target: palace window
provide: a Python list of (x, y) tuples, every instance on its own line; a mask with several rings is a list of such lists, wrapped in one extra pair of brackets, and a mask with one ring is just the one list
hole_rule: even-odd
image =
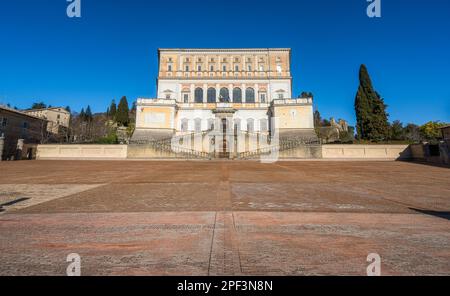
[(284, 99), (284, 94), (283, 93), (279, 93), (278, 96), (279, 99)]
[(167, 70), (168, 72), (172, 72), (172, 66), (173, 65), (169, 64)]
[(251, 118), (247, 120), (247, 130), (249, 133), (253, 133), (255, 129), (254, 126), (254, 119), (251, 119)]
[(248, 71), (251, 72), (252, 70), (252, 65), (249, 64), (247, 67)]
[(242, 103), (242, 92), (241, 88), (234, 88), (233, 91), (233, 102), (238, 103)]
[(195, 121), (195, 132), (198, 133), (202, 131), (202, 119), (200, 118), (196, 118)]
[(282, 67), (279, 63), (277, 66), (277, 72), (280, 73), (282, 72)]
[(198, 72), (202, 71), (202, 65), (198, 65), (197, 67), (197, 71), (200, 71)]
[(3, 118), (0, 120), (0, 124), (2, 127), (6, 127), (8, 122), (8, 119), (7, 118)]
[(229, 102), (230, 100), (229, 92), (228, 88), (223, 88), (220, 90), (220, 94), (221, 102)]
[(238, 72), (239, 70), (239, 65), (235, 65), (235, 71)]
[(247, 88), (246, 91), (246, 103), (255, 103), (255, 90), (252, 88)]
[(181, 131), (183, 132), (187, 132), (188, 130), (188, 125), (189, 121), (187, 119), (183, 119), (181, 122)]
[(195, 103), (203, 103), (203, 89), (201, 88), (196, 88), (195, 91)]
[(268, 120), (266, 119), (261, 119), (260, 122), (260, 130), (263, 132), (267, 132), (268, 130)]
[(186, 65), (185, 67), (185, 71), (188, 72), (190, 71), (189, 65)]
[(259, 65), (259, 71), (262, 71), (260, 72), (264, 71), (264, 65)]
[(214, 72), (214, 65), (210, 65), (210, 71), (213, 72)]
[(228, 71), (227, 70), (227, 66), (225, 65), (223, 65), (222, 70), (224, 72)]
[(265, 93), (261, 93), (260, 96), (260, 102), (262, 103), (266, 103), (266, 94)]
[(210, 103), (216, 103), (216, 89), (214, 88), (209, 88), (207, 91), (207, 102)]
[(189, 103), (189, 94), (184, 94), (183, 97), (183, 102), (185, 103)]

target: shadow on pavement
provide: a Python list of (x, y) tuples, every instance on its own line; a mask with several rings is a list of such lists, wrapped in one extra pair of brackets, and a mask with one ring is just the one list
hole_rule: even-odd
[(450, 220), (450, 212), (446, 211), (447, 212), (441, 211), (434, 211), (424, 210), (412, 208), (410, 208), (410, 209), (419, 213), (421, 213), (427, 215), (434, 216), (440, 218), (447, 219), (445, 220)]
[(0, 212), (3, 211), (5, 210), (1, 208), (3, 207), (10, 206), (11, 206), (18, 203), (28, 200), (30, 198), (20, 198), (6, 203), (0, 204)]

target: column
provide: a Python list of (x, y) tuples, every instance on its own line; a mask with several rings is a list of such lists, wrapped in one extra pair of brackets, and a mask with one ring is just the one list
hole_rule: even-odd
[(195, 103), (195, 85), (193, 84), (191, 84), (190, 89), (190, 103)]
[(208, 86), (207, 84), (203, 84), (203, 101), (205, 105), (207, 102), (207, 94)]
[(233, 103), (234, 102), (233, 95), (233, 84), (229, 84), (229, 89), (230, 103)]
[(246, 84), (244, 84), (246, 83), (242, 84), (242, 103), (246, 103)]
[(219, 101), (220, 93), (220, 84), (216, 84), (216, 103), (220, 102)]

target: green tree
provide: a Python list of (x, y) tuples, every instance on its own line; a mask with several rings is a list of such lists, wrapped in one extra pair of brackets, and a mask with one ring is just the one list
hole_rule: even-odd
[(117, 123), (124, 126), (128, 126), (129, 122), (130, 122), (129, 117), (129, 107), (128, 102), (126, 96), (123, 96), (120, 101), (117, 109), (116, 118)]
[(35, 110), (36, 109), (43, 109), (47, 108), (47, 105), (43, 102), (35, 102), (37, 103), (33, 103), (31, 109)]
[(109, 110), (108, 116), (111, 120), (115, 120), (116, 119), (117, 107), (115, 101), (116, 100), (112, 100), (112, 101), (108, 110)]
[(405, 132), (405, 130), (402, 123), (398, 120), (397, 120), (393, 122), (390, 127), (390, 139), (393, 140), (398, 140), (396, 141), (404, 140), (406, 139)]
[(314, 113), (314, 126), (317, 128), (321, 126), (322, 120), (320, 112), (317, 109)]
[(84, 108), (82, 108), (80, 112), (79, 116), (81, 120), (81, 121), (85, 121), (86, 119), (86, 114)]
[(440, 139), (442, 136), (440, 128), (446, 125), (446, 124), (436, 121), (435, 122), (431, 121), (420, 127), (420, 131), (422, 136), (425, 140), (431, 141)]
[(420, 129), (421, 128), (417, 125), (410, 123), (404, 128), (405, 138), (407, 140), (413, 142), (420, 142), (422, 139)]
[(85, 116), (85, 120), (89, 122), (92, 122), (93, 118), (93, 116), (90, 106), (88, 105), (86, 109)]
[(387, 139), (389, 133), (388, 114), (385, 112), (387, 107), (381, 97), (374, 89), (367, 69), (365, 65), (361, 65), (359, 75), (360, 85), (359, 85), (355, 100), (355, 108), (357, 123), (357, 131), (359, 139), (366, 140), (381, 141)]

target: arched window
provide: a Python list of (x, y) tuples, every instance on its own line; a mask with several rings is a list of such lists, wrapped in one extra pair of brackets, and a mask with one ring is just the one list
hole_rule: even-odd
[(230, 100), (229, 92), (228, 88), (222, 88), (220, 91), (220, 96), (221, 102), (229, 102)]
[(188, 127), (189, 123), (188, 119), (182, 119), (181, 124), (181, 130), (182, 132), (186, 132), (188, 131)]
[(233, 91), (233, 102), (238, 103), (242, 103), (242, 90), (239, 88), (234, 88)]
[(203, 103), (203, 89), (201, 88), (196, 88), (195, 91), (195, 103)]
[(196, 118), (195, 121), (195, 132), (198, 133), (202, 131), (202, 119), (200, 118)]
[(247, 88), (246, 91), (246, 103), (255, 103), (255, 90), (252, 88)]
[(214, 88), (209, 88), (207, 91), (207, 102), (210, 103), (216, 103), (216, 89)]
[(267, 132), (268, 130), (268, 120), (266, 119), (261, 119), (260, 122), (260, 130), (263, 132)]
[(252, 118), (248, 119), (247, 120), (247, 131), (250, 133), (254, 133), (255, 129), (254, 126), (255, 128), (254, 123), (254, 119), (250, 119)]

